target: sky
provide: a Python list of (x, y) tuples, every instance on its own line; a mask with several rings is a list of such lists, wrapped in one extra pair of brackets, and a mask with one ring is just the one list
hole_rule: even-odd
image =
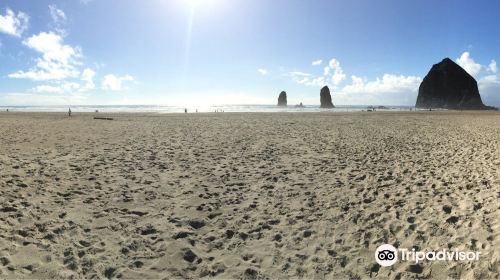
[(330, 87), (335, 105), (414, 105), (420, 83), (432, 66), (446, 57), (451, 58), (477, 79), (484, 104), (500, 106), (500, 75), (496, 62), (500, 60), (500, 1), (431, 0), (409, 1), (393, 0), (315, 0), (147, 0), (1, 0), (0, 5), (0, 106), (23, 105), (191, 105), (238, 104), (275, 104), (281, 90), (287, 91), (289, 104), (319, 105), (319, 91), (325, 84)]

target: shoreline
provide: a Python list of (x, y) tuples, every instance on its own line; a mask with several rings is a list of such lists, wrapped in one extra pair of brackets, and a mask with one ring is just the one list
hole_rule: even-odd
[[(368, 114), (402, 114), (409, 115), (413, 114), (418, 115), (446, 114), (453, 115), (482, 114), (489, 114), (493, 115), (500, 114), (500, 110), (434, 110), (430, 111), (426, 110), (400, 111), (383, 110), (371, 112), (372, 111), (309, 111), (305, 112), (295, 111), (284, 111), (262, 112), (190, 112), (186, 113), (182, 112), (107, 112), (81, 112), (72, 110), (72, 117), (79, 116), (97, 116), (101, 115), (138, 116), (142, 115), (145, 116), (177, 116), (184, 115), (182, 116), (203, 115), (236, 115), (240, 114), (245, 115), (264, 115), (268, 114), (273, 115), (287, 114), (294, 115), (306, 114), (319, 115)], [(68, 112), (52, 112), (42, 111), (38, 112), (32, 111), (8, 111), (10, 112), (0, 111), (0, 116), (17, 115), (63, 115), (67, 116)]]

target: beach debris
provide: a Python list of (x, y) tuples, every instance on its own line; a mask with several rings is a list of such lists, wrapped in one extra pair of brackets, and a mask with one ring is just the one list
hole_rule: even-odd
[(95, 120), (115, 120), (113, 118), (105, 117), (94, 117)]

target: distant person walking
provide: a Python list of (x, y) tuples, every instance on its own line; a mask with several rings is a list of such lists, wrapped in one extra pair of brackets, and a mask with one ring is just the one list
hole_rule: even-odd
[(70, 108), (69, 108), (68, 112), (68, 116), (71, 117), (72, 112)]
[(184, 111), (185, 111), (186, 114), (188, 111), (186, 107)]

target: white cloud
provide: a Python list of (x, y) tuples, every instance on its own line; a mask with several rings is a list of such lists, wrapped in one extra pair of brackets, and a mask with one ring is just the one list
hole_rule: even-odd
[(2, 104), (13, 105), (37, 105), (41, 106), (46, 105), (69, 105), (67, 104), (76, 105), (85, 104), (85, 100), (87, 100), (88, 96), (84, 94), (80, 93), (66, 94), (55, 94), (29, 93), (6, 93), (1, 95), (0, 98), (1, 102), (2, 100)]
[(295, 78), (296, 77), (308, 77), (312, 76), (312, 74), (306, 73), (305, 72), (293, 71), (294, 72), (289, 72), (283, 75), (293, 77)]
[(356, 76), (351, 76), (352, 82), (350, 85), (346, 85), (342, 90), (343, 92), (350, 93), (387, 93), (410, 92), (416, 92), (421, 82), (421, 78), (414, 76), (408, 76), (388, 74), (384, 74), (382, 79), (378, 78), (373, 81), (365, 81), (367, 80)]
[[(301, 76), (311, 77), (307, 79), (300, 78), (302, 79), (297, 79), (297, 77), (301, 72), (290, 72), (291, 76), (298, 83), (310, 86), (321, 87), (328, 84), (330, 80), (334, 87), (338, 86), (346, 77), (340, 65), (340, 62), (334, 58), (329, 61), (328, 65), (323, 68), (323, 75), (315, 77), (311, 74), (303, 75)], [(312, 65), (319, 65), (323, 61), (315, 61)], [(313, 64), (316, 62), (321, 62), (319, 63)]]
[(56, 24), (64, 23), (66, 20), (67, 19), (65, 13), (60, 9), (58, 9), (56, 5), (51, 5), (47, 6), (49, 7), (50, 14), (53, 20)]
[(311, 77), (303, 77), (303, 78), (297, 81), (297, 83), (309, 86), (320, 87), (324, 86), (326, 83), (325, 78), (323, 77), (309, 78)]
[(78, 51), (71, 47), (67, 45), (62, 45), (63, 38), (59, 35), (51, 32), (47, 33), (42, 31), (40, 34), (32, 36), (23, 42), (26, 46), (39, 52), (43, 54), (45, 60), (52, 60), (57, 61), (63, 63), (68, 63), (71, 58), (79, 55)]
[(80, 80), (84, 83), (80, 83), (68, 81), (54, 81), (50, 84), (46, 84), (37, 86), (31, 89), (31, 92), (38, 93), (54, 93), (61, 94), (68, 93), (85, 92), (91, 90), (95, 88), (94, 79), (96, 72), (89, 68), (85, 68), (80, 76)]
[(33, 87), (29, 92), (38, 93), (48, 93), (67, 94), (69, 93), (84, 92), (95, 89), (94, 79), (96, 72), (89, 68), (79, 71), (82, 64), (79, 60), (82, 56), (81, 51), (78, 47), (72, 47), (63, 43), (63, 37), (59, 34), (51, 32), (42, 32), (37, 35), (32, 36), (23, 41), (24, 45), (42, 55), (36, 59), (36, 65), (27, 71), (19, 71), (9, 74), (8, 77), (30, 79), (36, 81), (43, 81), (48, 83)]
[(58, 86), (44, 85), (40, 85), (31, 89), (32, 92), (41, 93), (63, 93), (63, 92), (62, 88)]
[(19, 71), (7, 75), (11, 78), (24, 78), (37, 81), (52, 80), (62, 80), (68, 78), (73, 78), (77, 77), (81, 74), (76, 67), (80, 64), (77, 59), (81, 57), (81, 52), (79, 48), (74, 48), (68, 45), (63, 45), (63, 39), (60, 35), (50, 32), (48, 33), (42, 32), (23, 41), (24, 45), (40, 53), (42, 56), (35, 61), (37, 61), (36, 66), (28, 71)]
[(499, 73), (494, 75), (488, 75), (482, 78), (478, 81), (478, 85), (481, 97), (484, 104), (492, 106), (500, 107), (500, 77)]
[(22, 12), (18, 12), (17, 15), (10, 9), (7, 9), (5, 15), (0, 15), (0, 32), (8, 34), (13, 36), (20, 37), (25, 30), (26, 30), (28, 26), (29, 18), (26, 14)]
[(351, 76), (352, 84), (352, 85), (359, 86), (359, 85), (363, 85), (365, 80), (367, 80), (360, 77), (353, 75)]
[(413, 105), (416, 99), (418, 88), (422, 79), (419, 77), (388, 74), (384, 74), (382, 78), (376, 78), (375, 80), (369, 81), (367, 79), (356, 76), (351, 76), (351, 84), (345, 86), (336, 93), (335, 97), (335, 101), (341, 104), (364, 105)]
[(257, 70), (261, 75), (267, 75), (268, 74), (268, 70), (266, 69), (261, 68)]
[[(496, 72), (498, 72), (496, 60), (492, 59), (489, 64), (482, 65), (474, 61), (471, 56), (469, 52), (464, 52), (461, 57), (457, 59), (457, 63), (464, 68), (467, 72), (473, 76), (478, 80), (478, 84), (479, 90), (483, 103), (487, 105), (496, 106), (500, 106), (500, 75)], [(479, 77), (481, 73), (483, 73), (483, 77)]]
[(283, 76), (287, 76), (292, 78), (292, 80), (299, 84), (302, 84), (308, 86), (315, 86), (317, 87), (325, 85), (325, 81), (324, 77), (315, 77), (311, 74), (303, 72), (295, 71), (294, 72), (290, 72), (283, 74)]
[(456, 62), (470, 74), (470, 75), (475, 77), (480, 71), (482, 67), (481, 64), (476, 63), (471, 57), (469, 52), (464, 52), (460, 57), (456, 59)]
[(102, 89), (107, 90), (114, 91), (118, 91), (127, 89), (127, 88), (123, 86), (123, 82), (128, 81), (134, 81), (133, 77), (129, 75), (121, 76), (116, 76), (111, 74), (107, 74), (109, 75), (104, 76), (102, 83)]
[(312, 62), (312, 66), (316, 66), (321, 65), (323, 61), (321, 60), (316, 60)]
[(330, 71), (330, 67), (329, 66), (325, 66), (327, 67), (324, 67), (323, 75), (325, 76), (329, 75)]
[[(457, 61), (468, 73), (472, 75), (478, 80), (478, 84), (479, 90), (483, 103), (487, 105), (494, 106), (500, 106), (500, 75), (498, 72), (496, 60), (492, 59), (489, 64), (482, 65), (474, 61), (471, 56), (469, 52), (464, 52), (461, 56)], [(480, 73), (484, 73), (482, 77), (478, 77), (482, 74)]]
[(497, 75), (489, 75), (484, 77), (479, 80), (479, 85), (483, 85), (494, 84), (500, 84), (500, 81)]
[(416, 98), (419, 86), (422, 80), (420, 77), (389, 74), (385, 74), (381, 77), (371, 80), (352, 74), (350, 83), (345, 82), (347, 76), (344, 72), (338, 59), (332, 58), (324, 68), (322, 74), (317, 75), (301, 72), (290, 72), (283, 75), (288, 76), (292, 78), (296, 83), (317, 88), (328, 85), (332, 91), (334, 103), (339, 104), (364, 105), (414, 105)]
[(341, 67), (340, 68), (340, 63), (337, 59), (333, 58), (334, 59), (331, 59), (329, 63), (329, 67), (334, 70), (334, 74), (332, 75), (331, 79), (334, 85), (337, 85), (341, 83), (346, 77)]
[[(420, 77), (389, 74), (385, 74), (380, 78), (374, 80), (370, 80), (354, 75), (351, 76), (351, 82), (345, 86), (335, 89), (336, 87), (331, 88), (335, 104), (364, 105), (414, 105), (418, 89), (422, 79)], [(299, 84), (319, 88), (328, 84), (328, 79), (332, 79), (336, 74), (323, 76), (301, 75), (307, 73), (297, 72), (301, 74), (291, 77)], [(329, 69), (334, 69), (340, 66), (333, 62)], [(338, 74), (346, 75), (343, 72)]]
[(54, 85), (40, 85), (35, 87), (30, 91), (37, 93), (55, 93), (59, 94), (68, 93), (72, 93), (77, 91), (81, 88), (80, 84), (73, 82), (60, 82)]
[(493, 73), (497, 73), (497, 64), (495, 60), (491, 60), (491, 61), (488, 67), (488, 70)]
[(95, 85), (93, 80), (95, 76), (96, 72), (91, 69), (87, 68), (82, 72), (81, 79), (81, 80), (85, 82), (84, 86), (82, 88), (83, 91), (90, 90), (91, 90), (95, 88)]

